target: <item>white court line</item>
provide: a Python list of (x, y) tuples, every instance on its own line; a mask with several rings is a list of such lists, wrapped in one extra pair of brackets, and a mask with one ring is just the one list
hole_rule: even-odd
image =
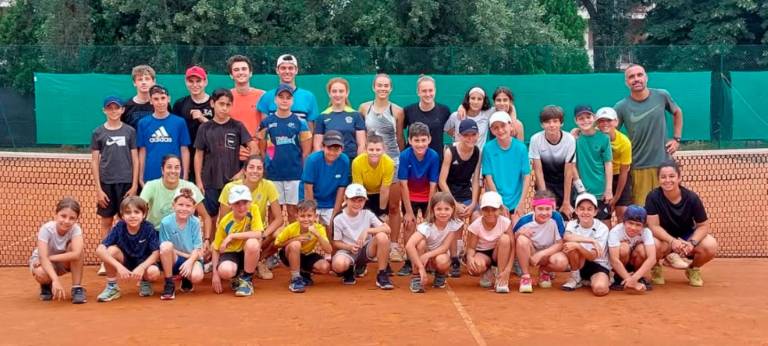
[(454, 306), (463, 320), (466, 326), (472, 335), (477, 345), (482, 346), (486, 346), (487, 344), (479, 331), (476, 326), (473, 322), (470, 316), (464, 308), (462, 304), (455, 293), (451, 288), (450, 285), (446, 284), (446, 291), (452, 302)]

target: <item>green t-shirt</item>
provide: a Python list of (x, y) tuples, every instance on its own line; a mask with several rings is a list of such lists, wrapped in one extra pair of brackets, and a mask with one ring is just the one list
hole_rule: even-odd
[(593, 135), (586, 135), (582, 133), (578, 138), (576, 142), (576, 164), (579, 176), (587, 192), (592, 194), (599, 199), (603, 197), (605, 186), (606, 178), (613, 178), (605, 176), (605, 162), (612, 162), (612, 152), (610, 144), (610, 138), (602, 132), (597, 132)]
[(614, 107), (618, 115), (619, 127), (623, 124), (626, 128), (628, 136), (632, 144), (632, 155), (633, 167), (638, 169), (658, 167), (665, 161), (669, 159), (665, 146), (667, 140), (666, 111), (672, 113), (679, 108), (666, 90), (649, 88), (650, 93), (648, 98), (639, 102), (627, 97), (618, 102)]
[(163, 184), (162, 178), (148, 181), (144, 186), (140, 195), (149, 205), (149, 209), (147, 217), (148, 221), (158, 228), (163, 218), (173, 212), (172, 205), (175, 194), (178, 189), (186, 187), (191, 189), (196, 203), (200, 203), (204, 198), (204, 196), (196, 185), (188, 181), (180, 179), (176, 188), (172, 190), (167, 189)]

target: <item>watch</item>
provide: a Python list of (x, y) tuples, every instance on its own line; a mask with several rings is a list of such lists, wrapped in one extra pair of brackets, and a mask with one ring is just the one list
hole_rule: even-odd
[(681, 142), (681, 137), (673, 137), (673, 141), (674, 140), (679, 143)]

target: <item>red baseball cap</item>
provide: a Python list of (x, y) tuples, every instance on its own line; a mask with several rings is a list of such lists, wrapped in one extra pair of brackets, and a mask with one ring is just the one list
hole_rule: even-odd
[(192, 66), (186, 70), (185, 77), (185, 78), (189, 78), (191, 76), (196, 76), (202, 79), (207, 79), (207, 74), (205, 70), (202, 67), (198, 66)]

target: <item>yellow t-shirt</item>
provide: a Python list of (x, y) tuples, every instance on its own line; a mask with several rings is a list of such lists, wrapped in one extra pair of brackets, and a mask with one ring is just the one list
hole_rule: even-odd
[(369, 163), (367, 154), (363, 153), (355, 158), (351, 164), (352, 182), (362, 184), (369, 194), (374, 194), (379, 193), (382, 186), (391, 186), (394, 174), (394, 162), (387, 154), (382, 154), (377, 167), (371, 167)]
[[(261, 218), (259, 208), (256, 204), (252, 204), (246, 216), (241, 221), (235, 221), (231, 211), (224, 216), (218, 223), (212, 247), (215, 251), (220, 251), (221, 242), (230, 234), (241, 233), (252, 231), (262, 232), (264, 227)], [(243, 250), (245, 240), (232, 240), (223, 252), (239, 252)]]
[(615, 130), (616, 135), (615, 139), (611, 141), (612, 157), (613, 174), (616, 175), (620, 173), (620, 165), (631, 165), (632, 161), (632, 150), (631, 143), (627, 136), (617, 130)]
[[(278, 235), (275, 240), (275, 246), (279, 248), (284, 247), (287, 240), (302, 235), (300, 225), (298, 221), (296, 221), (285, 227)], [(308, 254), (314, 251), (319, 239), (309, 232), (304, 233), (311, 238), (302, 244), (301, 251), (302, 254)], [(326, 231), (324, 226), (318, 223), (315, 223), (315, 227), (319, 235), (328, 242)]]
[[(263, 178), (256, 187), (257, 188), (251, 190), (251, 194), (253, 199), (252, 203), (258, 206), (261, 213), (260, 215), (263, 222), (268, 222), (268, 206), (272, 203), (278, 202), (278, 192), (273, 182)], [(229, 207), (228, 200), (229, 193), (232, 186), (239, 185), (244, 185), (242, 179), (238, 179), (226, 184), (223, 188), (219, 198), (219, 203)]]

